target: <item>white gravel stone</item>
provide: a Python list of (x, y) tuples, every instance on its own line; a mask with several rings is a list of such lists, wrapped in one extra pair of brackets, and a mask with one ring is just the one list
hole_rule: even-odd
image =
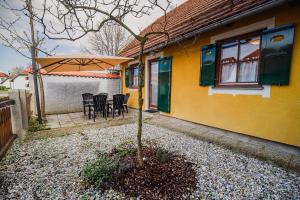
[[(0, 163), (0, 199), (81, 199), (86, 197), (89, 199), (126, 199), (123, 195), (111, 190), (107, 191), (103, 194), (93, 187), (83, 190), (80, 186), (81, 179), (80, 172), (85, 163), (96, 158), (99, 152), (106, 152), (126, 140), (135, 140), (135, 136), (137, 129), (135, 124), (130, 124), (100, 129), (94, 129), (86, 130), (80, 134), (73, 134), (68, 136), (38, 140), (23, 143), (17, 140), (12, 147), (5, 158)], [(146, 124), (143, 127), (143, 140), (150, 141), (168, 150), (185, 156), (189, 161), (193, 162), (197, 175), (197, 189), (189, 196), (184, 197), (187, 199), (300, 199), (300, 178), (297, 174), (286, 171), (271, 164), (257, 159), (233, 152), (229, 150), (213, 144), (197, 140), (169, 130)]]

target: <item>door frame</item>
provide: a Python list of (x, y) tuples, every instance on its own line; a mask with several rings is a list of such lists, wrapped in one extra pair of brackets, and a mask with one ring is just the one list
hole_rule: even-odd
[(155, 106), (151, 105), (151, 99), (152, 95), (151, 86), (152, 88), (151, 83), (151, 64), (154, 62), (158, 62), (160, 58), (161, 57), (156, 57), (158, 58), (155, 58), (148, 60), (148, 87), (149, 85), (148, 94), (148, 108), (151, 110), (157, 110), (157, 107), (158, 105)]

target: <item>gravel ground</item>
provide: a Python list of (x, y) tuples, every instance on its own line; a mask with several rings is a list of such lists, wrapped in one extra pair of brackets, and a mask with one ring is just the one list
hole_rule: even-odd
[[(16, 141), (5, 158), (0, 163), (0, 199), (83, 199), (88, 196), (92, 199), (125, 199), (122, 194), (111, 191), (102, 194), (94, 188), (82, 189), (81, 184), (80, 172), (85, 162), (96, 158), (97, 152), (107, 152), (123, 141), (135, 139), (136, 128), (135, 124), (124, 125), (106, 128), (86, 130), (79, 134), (74, 134), (66, 136), (26, 142)], [(300, 199), (300, 176), (291, 172), (288, 172), (269, 163), (239, 154), (210, 143), (199, 141), (175, 132), (165, 129), (150, 125), (144, 125), (144, 133), (143, 137), (148, 141), (154, 141), (160, 146), (176, 153), (185, 155), (194, 165), (197, 172), (197, 190), (191, 195), (182, 199)]]

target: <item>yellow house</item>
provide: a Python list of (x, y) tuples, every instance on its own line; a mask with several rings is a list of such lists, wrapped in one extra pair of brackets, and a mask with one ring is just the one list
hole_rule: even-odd
[[(144, 59), (145, 63), (145, 75), (143, 91), (144, 105), (144, 110), (158, 110), (161, 114), (201, 124), (269, 140), (300, 147), (300, 1), (264, 0), (230, 1), (213, 1), (209, 3), (205, 1), (189, 0), (168, 13), (168, 20), (167, 30), (170, 36), (169, 42), (165, 43), (166, 37), (157, 36), (150, 39), (146, 44)], [(123, 93), (130, 93), (129, 106), (133, 108), (138, 108), (138, 93), (136, 88), (138, 80), (137, 60), (123, 65)], [(121, 52), (121, 56), (129, 56), (137, 58), (139, 47), (137, 41), (133, 41)], [(140, 33), (145, 34), (153, 26), (151, 25)], [(159, 18), (155, 23), (160, 22), (164, 18)]]

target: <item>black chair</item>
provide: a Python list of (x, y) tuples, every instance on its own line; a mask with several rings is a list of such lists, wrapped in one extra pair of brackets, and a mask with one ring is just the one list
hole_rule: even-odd
[(86, 107), (88, 107), (91, 102), (92, 104), (93, 98), (93, 94), (89, 93), (84, 93), (83, 95), (82, 93), (83, 102), (82, 100), (83, 104), (84, 115), (86, 115)]
[(115, 113), (117, 110), (120, 117), (121, 114), (121, 112), (124, 119), (124, 109), (123, 105), (124, 99), (124, 95), (122, 94), (115, 94), (117, 95), (113, 95), (113, 103), (112, 108), (110, 108), (112, 111), (113, 119), (114, 117)]
[(108, 96), (108, 93), (100, 93), (97, 95), (104, 95)]
[(130, 93), (126, 93), (124, 97), (124, 99), (123, 106), (127, 113), (128, 113), (128, 105), (127, 105), (129, 97), (130, 97)]
[(97, 112), (101, 113), (101, 112), (103, 113), (103, 117), (106, 117), (107, 120), (107, 115), (106, 106), (107, 96), (105, 95), (96, 95), (94, 96), (93, 97), (93, 112), (94, 122), (95, 120), (96, 114)]

